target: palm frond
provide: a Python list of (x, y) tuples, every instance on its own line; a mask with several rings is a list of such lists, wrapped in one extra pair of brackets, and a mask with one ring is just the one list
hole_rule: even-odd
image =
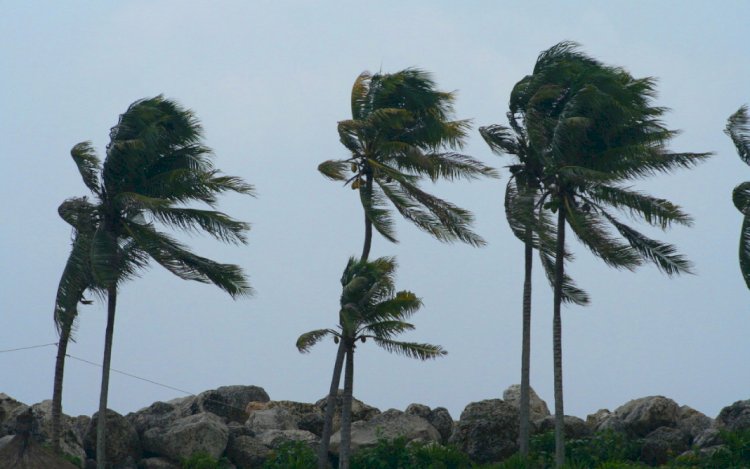
[(394, 223), (389, 210), (386, 207), (386, 199), (383, 195), (380, 188), (376, 186), (371, 188), (361, 187), (359, 190), (360, 199), (365, 215), (375, 229), (390, 242), (397, 243), (398, 241), (395, 235), (395, 230)]
[(750, 165), (750, 118), (747, 105), (743, 105), (734, 113), (729, 118), (725, 130), (725, 132), (731, 139), (737, 150), (739, 156), (745, 163)]
[(745, 215), (743, 219), (741, 230), (739, 246), (739, 261), (741, 272), (748, 288), (750, 289), (750, 216)]
[(602, 212), (605, 216), (634, 249), (638, 251), (644, 258), (654, 263), (658, 269), (668, 275), (672, 275), (686, 273), (692, 273), (692, 264), (683, 256), (677, 253), (676, 248), (672, 245), (655, 240), (649, 238), (630, 227), (620, 222), (608, 213)]
[[(590, 298), (587, 292), (577, 286), (573, 280), (568, 274), (564, 274), (562, 281), (562, 301), (568, 303), (584, 306), (590, 304)], [(554, 256), (548, 251), (540, 250), (539, 253), (540, 259), (550, 286), (554, 288), (556, 272), (555, 265), (556, 265)]]
[(326, 337), (330, 335), (338, 337), (339, 335), (337, 332), (331, 329), (318, 329), (300, 335), (296, 342), (296, 346), (301, 353), (308, 353), (312, 347)]
[(361, 329), (361, 333), (366, 337), (375, 337), (385, 339), (390, 339), (404, 332), (415, 330), (415, 325), (399, 320), (388, 320), (370, 323), (366, 323)]
[(498, 155), (502, 155), (506, 154), (513, 155), (520, 157), (525, 154), (525, 150), (518, 140), (518, 135), (511, 129), (502, 125), (494, 125), (484, 126), (479, 128), (479, 133), (490, 148), (492, 152)]
[(681, 210), (678, 206), (667, 200), (650, 196), (645, 193), (611, 185), (595, 184), (590, 187), (586, 193), (592, 200), (598, 203), (604, 203), (621, 210), (627, 210), (633, 216), (637, 216), (650, 224), (666, 229), (673, 223), (689, 226), (692, 225), (692, 218)]
[(372, 338), (377, 345), (391, 353), (421, 360), (435, 359), (441, 356), (447, 355), (447, 351), (442, 348), (441, 346), (421, 343), (397, 341), (373, 336)]
[(740, 212), (746, 215), (750, 214), (750, 182), (743, 182), (735, 187), (733, 191), (732, 197), (734, 205)]
[(346, 160), (329, 160), (322, 163), (318, 166), (318, 171), (327, 178), (332, 180), (343, 181), (347, 180), (348, 176), (344, 173), (351, 167), (351, 162)]
[(95, 151), (91, 142), (87, 141), (76, 144), (71, 151), (71, 155), (76, 165), (87, 188), (96, 194), (100, 194), (100, 187), (99, 174), (101, 171), (101, 163)]

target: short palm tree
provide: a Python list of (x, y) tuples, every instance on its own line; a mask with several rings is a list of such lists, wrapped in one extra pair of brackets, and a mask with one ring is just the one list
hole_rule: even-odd
[[(532, 266), (533, 250), (538, 248), (543, 266), (550, 282), (554, 284), (554, 227), (545, 210), (539, 210), (539, 203), (543, 193), (542, 189), (543, 169), (540, 150), (532, 147), (527, 136), (522, 116), (508, 113), (509, 127), (501, 125), (492, 125), (479, 128), (479, 132), (492, 151), (499, 155), (506, 154), (514, 156), (516, 161), (508, 167), (511, 174), (506, 187), (505, 198), (506, 219), (514, 235), (524, 243), (524, 278), (522, 300), (522, 349), (519, 433), (520, 454), (528, 457), (530, 432), (530, 364), (532, 277)], [(577, 288), (567, 276), (563, 283), (563, 301), (569, 301), (581, 305), (587, 305), (589, 300), (585, 292)]]
[[(372, 244), (373, 228), (391, 242), (397, 242), (389, 203), (405, 218), (443, 242), (462, 241), (474, 246), (485, 245), (484, 240), (469, 229), (474, 217), (470, 212), (424, 191), (418, 185), (425, 178), (435, 181), (441, 178), (452, 180), (461, 178), (471, 180), (482, 176), (495, 177), (497, 172), (472, 158), (455, 152), (463, 147), (469, 124), (468, 120), (452, 120), (455, 93), (439, 91), (429, 73), (416, 69), (406, 69), (393, 74), (371, 74), (365, 71), (355, 80), (351, 95), (352, 118), (338, 123), (339, 139), (352, 155), (347, 159), (325, 161), (318, 166), (319, 171), (330, 179), (343, 182), (358, 192), (364, 213), (365, 236), (360, 260), (368, 260)], [(332, 427), (333, 406), (345, 357), (341, 343), (333, 371), (335, 383), (329, 394), (319, 452), (320, 468), (325, 467)]]
[[(736, 207), (744, 216), (741, 232), (739, 250), (739, 261), (742, 274), (748, 288), (750, 288), (750, 182), (743, 182), (733, 189), (733, 201)], [(747, 106), (742, 106), (733, 114), (729, 117), (725, 132), (732, 140), (742, 161), (750, 166), (750, 119)]]
[(152, 259), (180, 278), (214, 284), (234, 297), (250, 294), (251, 289), (240, 267), (230, 264), (222, 264), (197, 255), (175, 239), (158, 229), (158, 225), (190, 232), (205, 232), (223, 242), (244, 244), (249, 224), (233, 219), (220, 211), (186, 207), (190, 202), (201, 202), (214, 209), (217, 202), (217, 195), (228, 191), (252, 195), (253, 188), (236, 177), (222, 175), (213, 167), (211, 150), (202, 144), (202, 130), (193, 113), (174, 102), (159, 96), (137, 101), (130, 106), (112, 129), (102, 165), (89, 142), (75, 145), (72, 155), (85, 184), (95, 197), (91, 202), (83, 198), (70, 200), (69, 204), (77, 204), (77, 210), (88, 215), (90, 227), (85, 229), (74, 224), (82, 248), (89, 242), (88, 260), (85, 255), (73, 257), (89, 264), (89, 271), (78, 267), (65, 271), (60, 285), (75, 285), (69, 292), (65, 289), (63, 308), (70, 312), (74, 299), (84, 285), (92, 285), (105, 292), (108, 305), (97, 437), (97, 468), (105, 468), (105, 422), (112, 343), (118, 289), (122, 282), (137, 275)]
[(553, 324), (556, 449), (556, 464), (560, 467), (564, 462), (561, 323), (560, 308), (563, 296), (565, 245), (565, 230), (568, 225), (579, 240), (595, 255), (612, 267), (633, 270), (645, 261), (653, 262), (664, 274), (671, 275), (690, 272), (691, 265), (673, 246), (650, 238), (619, 220), (613, 211), (619, 211), (663, 230), (674, 224), (691, 225), (691, 218), (671, 202), (634, 190), (625, 184), (634, 179), (694, 166), (709, 157), (711, 153), (671, 153), (665, 147), (676, 132), (665, 128), (660, 119), (666, 109), (652, 105), (656, 85), (652, 78), (635, 79), (623, 69), (606, 66), (578, 51), (577, 43), (563, 42), (541, 53), (532, 74), (517, 84), (512, 94), (511, 113), (522, 115), (528, 137), (541, 152), (543, 186), (540, 201), (542, 207), (557, 214)]
[(422, 303), (412, 292), (404, 291), (395, 292), (394, 279), (396, 264), (394, 258), (379, 258), (371, 262), (350, 258), (341, 280), (343, 288), (341, 299), (340, 319), (338, 329), (319, 329), (301, 335), (297, 341), (297, 348), (302, 352), (308, 352), (312, 346), (324, 338), (332, 336), (337, 343), (343, 344), (346, 356), (345, 381), (342, 408), (341, 440), (339, 469), (349, 469), (351, 433), (351, 409), (353, 388), (354, 352), (358, 342), (364, 343), (368, 338), (389, 352), (423, 360), (436, 358), (448, 353), (439, 346), (421, 343), (398, 341), (394, 339), (398, 334), (415, 329), (406, 320), (421, 307)]

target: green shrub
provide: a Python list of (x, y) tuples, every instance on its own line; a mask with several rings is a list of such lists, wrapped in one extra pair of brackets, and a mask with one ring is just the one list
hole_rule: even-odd
[(429, 444), (413, 443), (408, 443), (404, 436), (390, 440), (380, 439), (375, 447), (360, 450), (351, 457), (351, 469), (467, 469), (473, 467), (467, 455), (452, 446), (444, 446), (434, 443)]
[(299, 441), (287, 441), (279, 446), (276, 450), (271, 451), (268, 458), (264, 464), (263, 469), (314, 469), (317, 465), (317, 456), (314, 450), (306, 443)]
[(214, 458), (210, 455), (204, 452), (197, 452), (188, 458), (184, 459), (181, 465), (182, 469), (229, 469), (229, 463), (225, 458), (217, 459)]

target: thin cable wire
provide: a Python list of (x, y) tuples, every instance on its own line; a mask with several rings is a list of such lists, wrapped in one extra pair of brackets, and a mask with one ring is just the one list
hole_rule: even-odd
[[(110, 371), (114, 372), (136, 379), (143, 381), (172, 390), (173, 390), (192, 396), (197, 394), (187, 391), (168, 385), (161, 383), (145, 378), (141, 377), (122, 371), (115, 369), (110, 367)], [(92, 365), (102, 368), (103, 367), (101, 364), (68, 354), (65, 355), (68, 357)]]
[(56, 342), (54, 343), (43, 344), (37, 345), (24, 347), (16, 348), (12, 349), (0, 350), (0, 353), (15, 352), (15, 351), (26, 350), (30, 349), (41, 348), (49, 346), (56, 346), (59, 344)]

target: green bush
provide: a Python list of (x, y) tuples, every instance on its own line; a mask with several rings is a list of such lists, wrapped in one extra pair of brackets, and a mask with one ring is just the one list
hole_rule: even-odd
[(473, 467), (467, 455), (463, 453), (454, 447), (435, 444), (408, 443), (404, 436), (390, 440), (379, 439), (376, 447), (360, 450), (351, 457), (351, 469), (467, 469)]
[[(566, 464), (572, 468), (597, 468), (606, 463), (611, 465), (607, 469), (613, 469), (617, 467), (633, 467), (632, 465), (612, 466), (614, 464), (638, 462), (641, 451), (641, 440), (634, 440), (621, 433), (608, 430), (608, 431), (599, 432), (589, 437), (565, 441)], [(532, 460), (541, 467), (554, 467), (555, 441), (554, 430), (531, 437), (531, 451), (533, 456)]]
[(271, 451), (268, 458), (264, 464), (263, 469), (314, 469), (317, 465), (317, 456), (314, 450), (306, 443), (299, 441), (287, 441), (279, 446), (276, 450)]
[(182, 469), (229, 469), (229, 463), (225, 458), (217, 459), (214, 458), (210, 455), (204, 452), (199, 452), (183, 460), (181, 465)]

